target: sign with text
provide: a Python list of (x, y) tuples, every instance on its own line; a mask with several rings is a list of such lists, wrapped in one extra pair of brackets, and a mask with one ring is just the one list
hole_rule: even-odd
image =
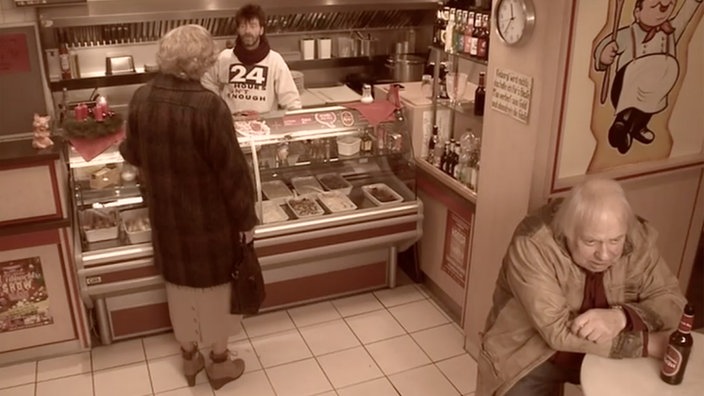
[(528, 123), (529, 114), (532, 91), (532, 78), (519, 73), (504, 69), (497, 68), (495, 72), (495, 76), (493, 81), (491, 107), (496, 110), (512, 117), (526, 124)]
[(31, 257), (10, 261), (0, 262), (0, 333), (34, 327), (48, 325), (54, 323), (50, 310), (49, 298), (46, 286), (40, 257)]
[(445, 238), (443, 260), (441, 268), (445, 272), (462, 287), (464, 287), (468, 271), (468, 266), (471, 230), (471, 219), (464, 219), (452, 211), (448, 211), (447, 216)]

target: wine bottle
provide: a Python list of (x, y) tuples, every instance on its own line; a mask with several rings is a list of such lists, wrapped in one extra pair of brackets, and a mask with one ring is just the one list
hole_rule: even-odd
[(480, 71), (479, 76), (479, 82), (474, 94), (474, 115), (483, 116), (484, 112), (485, 100), (485, 73)]
[(689, 357), (693, 343), (691, 332), (694, 320), (694, 308), (689, 303), (685, 307), (679, 324), (678, 329), (671, 334), (665, 355), (663, 361), (660, 376), (663, 381), (669, 384), (674, 385), (680, 384), (683, 378)]

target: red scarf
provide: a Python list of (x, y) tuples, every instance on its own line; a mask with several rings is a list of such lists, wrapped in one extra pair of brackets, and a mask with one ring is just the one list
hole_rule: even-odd
[(241, 41), (239, 37), (237, 37), (235, 46), (233, 50), (236, 57), (245, 65), (254, 65), (262, 60), (268, 55), (270, 48), (268, 41), (265, 36), (261, 36), (260, 39), (259, 46), (253, 50), (249, 50), (245, 48)]
[(642, 43), (646, 43), (651, 40), (652, 40), (655, 35), (658, 31), (662, 31), (664, 33), (668, 35), (673, 33), (674, 29), (668, 20), (657, 26), (651, 26), (645, 25), (641, 22), (638, 22), (639, 26), (647, 33)]

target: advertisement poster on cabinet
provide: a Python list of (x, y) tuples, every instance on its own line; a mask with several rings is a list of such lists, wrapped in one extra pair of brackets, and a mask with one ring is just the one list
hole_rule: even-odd
[(50, 302), (42, 269), (40, 257), (30, 257), (16, 260), (0, 262), (0, 333), (54, 324), (54, 320), (50, 312)]

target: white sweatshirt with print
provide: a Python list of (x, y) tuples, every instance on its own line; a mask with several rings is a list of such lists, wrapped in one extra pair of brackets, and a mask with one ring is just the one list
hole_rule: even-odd
[(204, 75), (201, 79), (202, 85), (222, 97), (229, 107), (232, 113), (243, 111), (255, 111), (263, 113), (280, 109), (292, 110), (301, 108), (300, 96), (288, 66), (278, 52), (271, 50), (265, 58), (254, 65), (246, 66), (239, 60), (232, 49), (225, 49), (218, 56), (215, 64)]

